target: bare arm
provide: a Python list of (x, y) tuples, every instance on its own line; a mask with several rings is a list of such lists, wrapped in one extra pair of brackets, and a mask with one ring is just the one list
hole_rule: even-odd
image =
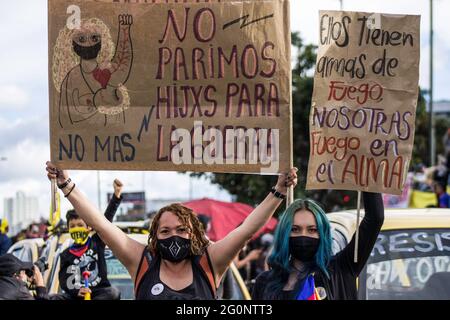
[[(63, 189), (64, 195), (72, 190), (68, 198), (78, 215), (90, 226), (97, 232), (105, 244), (111, 249), (114, 254), (122, 263), (127, 269), (133, 280), (135, 277), (142, 253), (145, 248), (145, 246), (134, 240), (129, 237), (105, 217), (76, 186), (72, 191), (74, 184), (72, 181), (68, 186)], [(56, 178), (59, 184), (64, 183), (68, 178), (68, 174), (66, 171), (56, 170), (56, 168), (51, 162), (47, 162), (48, 177), (51, 179)]]
[[(283, 201), (270, 193), (261, 204), (256, 207), (253, 211), (240, 226), (231, 232), (223, 239), (211, 245), (208, 249), (215, 273), (216, 279), (218, 284), (223, 275), (234, 258), (256, 232), (266, 224)], [(297, 181), (296, 169), (294, 167), (288, 175), (280, 175), (276, 188), (276, 190), (286, 195), (287, 187), (296, 185)]]
[(255, 249), (251, 251), (241, 260), (239, 259), (239, 255), (235, 257), (234, 261), (236, 268), (240, 269), (252, 261), (257, 260), (261, 254), (262, 250), (260, 249)]

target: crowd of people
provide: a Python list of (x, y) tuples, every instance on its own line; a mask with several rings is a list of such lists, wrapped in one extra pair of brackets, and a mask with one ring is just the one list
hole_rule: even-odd
[[(0, 259), (0, 299), (37, 299), (54, 300), (99, 299), (120, 299), (120, 293), (108, 280), (104, 251), (106, 245), (125, 267), (133, 280), (136, 300), (216, 299), (218, 287), (231, 263), (235, 262), (254, 298), (262, 300), (292, 299), (297, 300), (356, 299), (356, 279), (368, 259), (384, 219), (383, 201), (380, 194), (363, 193), (366, 214), (360, 226), (358, 262), (353, 263), (354, 240), (336, 256), (332, 256), (330, 224), (321, 206), (317, 202), (307, 199), (294, 201), (280, 217), (274, 234), (265, 233), (255, 239), (255, 234), (266, 224), (286, 198), (288, 188), (295, 188), (298, 179), (295, 167), (280, 177), (267, 196), (238, 227), (222, 239), (215, 242), (210, 241), (207, 236), (208, 220), (182, 205), (175, 203), (160, 209), (154, 217), (150, 226), (147, 245), (136, 241), (112, 223), (114, 215), (120, 203), (122, 184), (117, 179), (114, 183), (115, 193), (103, 215), (99, 212), (65, 171), (48, 162), (47, 173), (49, 179), (56, 179), (58, 186), (73, 207), (66, 215), (67, 227), (74, 243), (61, 253), (59, 277), (61, 293), (48, 295), (39, 265), (21, 261), (11, 254), (4, 254)], [(28, 289), (33, 289), (34, 295)]]
[[(47, 174), (50, 179), (56, 179), (58, 186), (73, 207), (66, 215), (66, 227), (74, 243), (61, 253), (59, 279), (61, 294), (48, 294), (42, 275), (44, 271), (39, 262), (22, 261), (7, 251), (14, 242), (27, 238), (43, 238), (47, 236), (45, 223), (34, 223), (13, 238), (7, 236), (9, 227), (7, 219), (0, 219), (0, 299), (25, 300), (37, 299), (52, 300), (103, 299), (113, 300), (120, 299), (120, 291), (112, 286), (108, 279), (104, 252), (106, 244), (126, 268), (133, 279), (136, 299), (217, 299), (217, 288), (231, 263), (235, 264), (254, 299), (264, 300), (291, 299), (301, 300), (322, 299), (356, 299), (356, 279), (366, 263), (383, 223), (384, 209), (381, 194), (363, 193), (365, 216), (359, 228), (358, 262), (353, 261), (355, 239), (336, 255), (332, 256), (330, 224), (320, 204), (311, 199), (295, 200), (280, 217), (274, 233), (265, 233), (255, 239), (255, 234), (272, 216), (285, 199), (289, 187), (295, 187), (297, 183), (297, 168), (279, 176), (277, 183), (258, 207), (234, 230), (217, 242), (210, 241), (207, 236), (210, 226), (210, 217), (196, 213), (181, 204), (172, 204), (160, 209), (153, 218), (149, 231), (148, 245), (144, 245), (132, 239), (112, 223), (115, 214), (121, 202), (122, 182), (114, 180), (114, 194), (104, 214), (100, 214), (97, 209), (83, 194), (65, 171), (48, 162)], [(450, 128), (444, 139), (446, 157), (440, 157), (438, 165), (431, 171), (426, 171), (424, 167), (415, 167), (414, 189), (436, 193), (438, 207), (450, 208), (450, 197), (447, 192), (450, 176)]]
[(450, 197), (449, 193), (450, 189), (450, 127), (443, 138), (444, 154), (437, 155), (437, 164), (433, 166), (427, 166), (422, 163), (412, 165), (406, 179), (402, 195), (397, 196), (385, 194), (384, 197), (386, 207), (403, 208), (411, 207), (416, 208), (450, 208)]
[(444, 136), (443, 141), (445, 157), (440, 157), (439, 162), (434, 171), (433, 176), (433, 185), (437, 198), (438, 207), (443, 208), (450, 208), (450, 196), (447, 192), (448, 188), (450, 185), (450, 127)]
[[(61, 293), (49, 295), (43, 281), (42, 273), (46, 268), (39, 265), (45, 265), (47, 261), (39, 261), (32, 263), (20, 260), (12, 254), (7, 252), (8, 247), (12, 244), (11, 238), (0, 255), (0, 299), (17, 300), (29, 300), (33, 299), (52, 300), (71, 300), (84, 299), (88, 296), (93, 300), (120, 300), (120, 293), (118, 289), (111, 286), (107, 277), (107, 268), (105, 258), (105, 245), (101, 239), (74, 210), (69, 210), (66, 215), (66, 227), (73, 241), (72, 245), (60, 254), (60, 270), (58, 276), (61, 289)], [(112, 222), (122, 199), (121, 195), (123, 184), (117, 179), (113, 181), (114, 192), (105, 212), (105, 218)], [(2, 232), (2, 238), (6, 239), (7, 227)], [(35, 296), (31, 295), (29, 289), (35, 290)], [(89, 285), (84, 285), (85, 277)], [(35, 238), (33, 235), (27, 238)]]

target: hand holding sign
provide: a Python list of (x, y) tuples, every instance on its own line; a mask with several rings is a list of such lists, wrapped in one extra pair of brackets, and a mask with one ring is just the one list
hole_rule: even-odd
[(289, 170), (292, 145), (291, 118), (291, 76), (289, 14), (289, 1), (235, 1), (199, 3), (195, 1), (144, 3), (83, 1), (75, 6), (80, 28), (69, 28), (67, 10), (73, 3), (69, 0), (49, 0), (49, 52), (52, 80), (50, 87), (51, 158), (54, 163), (69, 169), (97, 169), (261, 173), (277, 174)]
[(297, 175), (298, 170), (297, 168), (293, 168), (287, 173), (286, 173), (279, 175), (277, 183), (275, 189), (279, 192), (285, 195), (290, 187), (294, 188), (297, 184), (298, 180)]

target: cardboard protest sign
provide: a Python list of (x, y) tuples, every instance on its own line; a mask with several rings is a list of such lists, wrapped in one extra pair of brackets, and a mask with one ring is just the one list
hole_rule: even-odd
[(320, 11), (320, 38), (314, 82), (314, 88), (310, 118), (310, 157), (308, 170), (307, 189), (340, 189), (401, 194), (407, 174), (413, 146), (415, 125), (415, 114), (418, 96), (420, 16), (379, 14), (356, 12)]
[(259, 1), (130, 1), (95, 1), (49, 0), (49, 51), (51, 160), (66, 169), (154, 170), (267, 173), (277, 173), (288, 169), (292, 143), (289, 0)]

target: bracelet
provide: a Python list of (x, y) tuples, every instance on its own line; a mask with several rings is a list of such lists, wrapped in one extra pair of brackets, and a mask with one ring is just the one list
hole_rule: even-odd
[(68, 186), (68, 185), (71, 181), (71, 178), (68, 178), (63, 184), (59, 185), (58, 186), (59, 189), (63, 189)]
[(286, 199), (286, 195), (283, 194), (276, 190), (275, 187), (272, 187), (271, 192), (274, 196), (280, 199), (284, 200)]
[(64, 195), (66, 199), (69, 195), (70, 195), (75, 188), (76, 184), (74, 183), (73, 187), (71, 189), (68, 193), (67, 195)]

